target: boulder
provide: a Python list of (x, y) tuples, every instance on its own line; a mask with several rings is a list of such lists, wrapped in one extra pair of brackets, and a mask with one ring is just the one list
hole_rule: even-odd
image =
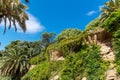
[(50, 57), (50, 61), (53, 61), (64, 60), (64, 59), (62, 51), (52, 51)]
[(83, 77), (82, 80), (87, 80), (87, 78), (85, 77)]
[(106, 80), (118, 80), (116, 69), (110, 69), (109, 71), (108, 69), (106, 76)]

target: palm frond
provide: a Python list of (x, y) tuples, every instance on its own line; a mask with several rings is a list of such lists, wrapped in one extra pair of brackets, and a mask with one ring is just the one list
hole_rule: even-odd
[(25, 2), (29, 3), (29, 0), (25, 0)]

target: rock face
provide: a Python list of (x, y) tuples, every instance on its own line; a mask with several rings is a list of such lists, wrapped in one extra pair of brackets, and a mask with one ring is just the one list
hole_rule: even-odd
[[(100, 54), (103, 60), (105, 61), (109, 61), (110, 63), (110, 65), (107, 71), (105, 72), (106, 80), (120, 80), (120, 78), (118, 78), (118, 74), (115, 67), (113, 61), (114, 63), (115, 57), (114, 52), (113, 52), (111, 47), (109, 43), (109, 46), (108, 44), (103, 42), (104, 43), (99, 43), (101, 42), (97, 43), (97, 45), (101, 46), (100, 50)], [(88, 80), (85, 78), (85, 77), (81, 79), (83, 80)]]
[(103, 29), (96, 31), (88, 31), (88, 36), (86, 38), (86, 43), (89, 45), (93, 44), (97, 44), (99, 42), (103, 42), (103, 41), (111, 39), (112, 37), (110, 33)]
[[(57, 51), (52, 51), (50, 55), (50, 61), (54, 61), (65, 60), (63, 56), (63, 55), (62, 51), (59, 51), (55, 50)], [(55, 75), (49, 80), (59, 80), (59, 78), (60, 78), (58, 74), (57, 74), (59, 71), (55, 74), (57, 75)]]
[(102, 55), (109, 53), (111, 48), (110, 47), (105, 45), (106, 44), (99, 44), (101, 47), (100, 51), (102, 52), (99, 54), (104, 54)]
[(115, 60), (115, 56), (111, 48), (112, 47), (110, 47), (105, 44), (98, 44), (101, 46), (100, 53), (103, 60), (108, 61), (114, 61)]
[(37, 65), (31, 65), (29, 69), (30, 70), (31, 70)]
[(106, 80), (116, 80), (120, 80), (120, 79), (118, 79), (118, 74), (115, 67), (113, 61), (114, 63), (115, 58), (114, 51), (113, 53), (112, 48), (104, 43), (100, 43), (102, 44), (98, 44), (101, 46), (100, 53), (101, 56), (103, 60), (111, 62), (110, 63), (110, 65), (108, 69), (105, 74), (106, 78)]
[(85, 77), (83, 77), (82, 80), (87, 80), (87, 78)]
[(110, 64), (107, 71), (105, 72), (106, 80), (120, 80), (118, 77), (118, 72), (117, 74), (116, 68), (114, 64), (115, 56), (114, 52), (112, 51), (111, 42), (105, 42), (97, 44), (102, 47), (100, 49), (100, 54), (103, 60), (105, 61), (109, 61), (110, 63)]
[(50, 55), (50, 61), (53, 61), (64, 60), (63, 53), (60, 51), (52, 51)]
[(107, 70), (106, 75), (106, 80), (118, 80), (117, 72), (115, 68), (113, 69), (111, 69)]
[[(115, 68), (113, 61), (114, 63), (115, 57), (115, 55), (112, 49), (111, 43), (112, 42), (108, 40), (111, 40), (111, 34), (110, 33), (105, 31), (106, 30), (102, 30), (98, 32), (93, 32), (92, 30), (88, 36), (87, 36), (85, 40), (87, 44), (91, 46), (92, 44), (96, 44), (100, 46), (101, 48), (100, 47), (100, 52), (101, 58), (105, 61), (109, 61), (110, 63), (110, 65), (108, 69), (105, 73), (106, 79), (104, 80), (120, 80), (120, 79), (116, 70), (116, 66)], [(51, 53), (51, 61), (64, 60), (62, 52), (56, 51), (55, 51)], [(57, 74), (56, 77), (55, 75), (53, 79), (50, 80), (58, 80), (59, 78), (59, 77)], [(83, 77), (82, 80), (87, 80), (87, 78), (85, 77)]]
[(55, 76), (53, 76), (55, 77), (49, 80), (59, 80), (59, 76), (57, 75)]
[[(117, 72), (113, 62), (114, 62), (115, 58), (115, 55), (112, 49), (112, 45), (111, 41), (108, 40), (111, 40), (111, 34), (110, 33), (105, 31), (106, 30), (100, 30), (99, 32), (95, 32), (91, 31), (89, 35), (88, 35), (86, 39), (86, 43), (89, 45), (96, 44), (100, 46), (101, 47), (100, 50), (100, 54), (101, 58), (105, 61), (109, 61), (110, 63), (110, 65), (107, 71), (105, 72), (106, 80), (120, 80), (120, 79)], [(81, 79), (84, 80), (84, 79), (85, 78)], [(85, 80), (87, 80), (86, 77)]]

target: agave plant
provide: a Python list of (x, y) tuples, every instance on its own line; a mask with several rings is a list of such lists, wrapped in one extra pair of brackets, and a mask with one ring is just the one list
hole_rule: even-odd
[[(8, 28), (10, 29), (12, 25), (13, 24), (15, 28), (15, 31), (17, 31), (17, 28), (16, 23), (18, 23), (20, 27), (21, 27), (24, 32), (26, 31), (26, 23), (25, 25), (26, 21), (27, 19), (28, 21), (28, 16), (25, 11), (28, 7), (20, 2), (22, 1), (20, 0), (0, 0), (0, 23), (3, 19), (4, 23), (4, 27), (5, 25), (4, 32), (5, 34), (6, 30), (7, 25), (6, 27), (7, 21), (8, 20), (9, 21), (9, 25)], [(28, 2), (28, 0), (24, 0), (27, 2)]]

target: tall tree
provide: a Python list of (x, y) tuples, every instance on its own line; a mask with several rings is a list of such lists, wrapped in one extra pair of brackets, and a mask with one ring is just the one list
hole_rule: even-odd
[[(5, 26), (4, 32), (5, 34), (6, 30), (7, 25), (6, 27), (7, 21), (8, 19), (9, 23), (9, 27), (8, 28), (10, 29), (12, 25), (13, 24), (15, 28), (15, 31), (17, 31), (17, 28), (16, 23), (18, 23), (20, 27), (21, 27), (24, 32), (26, 31), (26, 20), (28, 20), (28, 16), (25, 11), (28, 7), (20, 2), (22, 1), (20, 0), (0, 0), (0, 21), (1, 23), (3, 19), (4, 23), (4, 27)], [(24, 0), (27, 2), (28, 2), (28, 0)]]
[(42, 42), (45, 47), (46, 48), (53, 40), (55, 34), (53, 33), (44, 32), (41, 37), (42, 38)]

